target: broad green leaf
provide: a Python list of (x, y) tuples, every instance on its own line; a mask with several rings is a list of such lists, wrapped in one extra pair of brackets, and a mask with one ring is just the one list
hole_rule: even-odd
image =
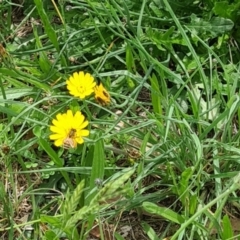
[[(0, 112), (3, 113), (7, 114), (9, 116), (14, 117), (12, 116), (16, 116), (19, 114), (17, 112), (12, 110), (12, 109), (5, 107), (1, 106), (1, 102), (0, 105)], [(3, 102), (4, 104), (4, 101)]]
[(216, 17), (212, 19), (210, 23), (211, 23), (211, 31), (222, 34), (227, 32), (231, 31), (234, 26), (234, 23), (229, 19), (227, 19), (219, 17)]
[(221, 1), (219, 2), (215, 1), (214, 4), (213, 12), (217, 15), (224, 18), (228, 18), (234, 21), (235, 21), (239, 13), (240, 4), (239, 0), (238, 2), (236, 1), (230, 4), (230, 2), (228, 1)]
[(175, 212), (170, 209), (165, 207), (161, 207), (153, 203), (149, 202), (144, 202), (142, 205), (143, 209), (149, 213), (155, 215), (161, 216), (170, 221), (175, 223), (180, 224), (184, 223), (184, 217)]
[(167, 31), (163, 33), (162, 31), (153, 29), (152, 28), (148, 28), (146, 32), (147, 36), (151, 39), (153, 43), (155, 43), (159, 50), (164, 51), (166, 51), (166, 48), (163, 47), (171, 47), (172, 44), (186, 45), (185, 41), (179, 36), (175, 37), (173, 34), (175, 28), (176, 27), (172, 26)]
[(119, 233), (115, 232), (114, 235), (115, 239), (118, 240), (125, 240)]
[(63, 161), (62, 159), (58, 157), (57, 153), (52, 149), (47, 141), (42, 138), (39, 138), (39, 143), (41, 147), (45, 150), (48, 155), (56, 165), (56, 166), (61, 167), (63, 166)]
[[(104, 146), (103, 139), (101, 139), (95, 143), (94, 148), (93, 158), (91, 175), (90, 180), (90, 190), (94, 188), (96, 185), (95, 181), (98, 179), (102, 180), (104, 176), (104, 169), (105, 161)], [(88, 198), (88, 202), (92, 200), (93, 195), (90, 195)]]
[(60, 228), (62, 224), (61, 219), (53, 216), (43, 215), (40, 216), (41, 222), (47, 223), (57, 228)]
[[(127, 44), (126, 49), (126, 65), (129, 72), (131, 72), (135, 71), (136, 67), (134, 61), (132, 50), (132, 49), (129, 44), (128, 46)], [(128, 87), (130, 90), (134, 89), (135, 85), (134, 81), (130, 78), (132, 77), (127, 76), (127, 79), (126, 77)]]
[(188, 192), (189, 180), (191, 177), (193, 172), (193, 168), (191, 167), (189, 168), (188, 168), (181, 174), (181, 178), (179, 184), (179, 193), (180, 195), (184, 195), (186, 194), (187, 196), (186, 192)]
[(56, 234), (57, 233), (55, 233), (51, 230), (47, 230), (44, 234), (44, 240), (54, 240), (52, 239), (56, 240), (60, 240), (59, 239)]
[(234, 23), (229, 19), (227, 19), (219, 17), (213, 17), (210, 21), (206, 21), (203, 19), (198, 17), (194, 14), (192, 14), (191, 17), (191, 26), (189, 23), (188, 27), (196, 31), (196, 33), (201, 34), (207, 32), (211, 33), (214, 37), (215, 36), (231, 31), (234, 25)]
[(129, 45), (127, 45), (126, 48), (126, 64), (128, 71), (133, 72), (131, 71), (136, 69), (134, 61), (134, 59), (131, 46)]
[[(39, 144), (45, 151), (52, 160), (57, 167), (63, 167), (64, 161), (60, 158), (58, 156), (56, 152), (54, 151), (46, 140), (42, 138), (39, 138)], [(72, 183), (67, 173), (63, 171), (59, 170), (66, 181), (67, 183), (69, 188), (73, 189)]]
[(149, 5), (149, 8), (154, 12), (156, 16), (160, 18), (164, 16), (164, 12), (161, 10), (159, 6), (156, 6), (156, 4), (153, 0)]
[(223, 218), (222, 223), (223, 232), (222, 239), (224, 240), (231, 239), (235, 236), (234, 235), (230, 219), (229, 219), (228, 215), (225, 215)]
[[(11, 100), (20, 98), (24, 96), (26, 96), (34, 93), (31, 91), (34, 90), (30, 87), (28, 88), (15, 88), (5, 89), (6, 99)], [(0, 100), (3, 100), (4, 98), (2, 94), (2, 92), (0, 92)]]
[(187, 168), (181, 175), (181, 179), (180, 177), (179, 183), (172, 188), (173, 192), (175, 192), (179, 197), (183, 205), (186, 206), (188, 204), (189, 200), (189, 190), (188, 188), (189, 184), (189, 180), (191, 177), (193, 173), (193, 168), (191, 167), (192, 168)]
[(195, 212), (197, 207), (198, 199), (198, 195), (194, 193), (193, 195), (189, 197), (189, 211), (190, 215), (193, 215)]
[[(136, 71), (136, 67), (134, 61), (134, 59), (131, 46), (128, 44), (126, 47), (126, 65), (129, 72), (134, 72)], [(130, 90), (134, 89), (135, 85), (134, 81), (130, 78), (132, 77), (127, 76), (127, 79), (126, 77), (128, 87)]]

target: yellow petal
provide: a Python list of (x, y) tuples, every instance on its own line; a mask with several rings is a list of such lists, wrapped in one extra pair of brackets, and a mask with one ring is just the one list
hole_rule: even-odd
[(89, 136), (89, 132), (90, 134), (89, 130), (80, 130), (82, 131), (78, 131), (79, 135), (81, 135), (83, 137)]
[(50, 131), (52, 131), (52, 132), (64, 135), (65, 133), (65, 129), (54, 126), (50, 126)]
[(82, 144), (84, 141), (82, 137), (78, 137), (77, 139), (76, 137), (76, 142), (80, 144)]
[(55, 141), (54, 142), (55, 146), (59, 147), (63, 145), (63, 140), (59, 139)]
[(48, 137), (52, 140), (54, 140), (59, 139), (64, 140), (64, 136), (63, 138), (62, 135), (57, 134), (53, 134)]

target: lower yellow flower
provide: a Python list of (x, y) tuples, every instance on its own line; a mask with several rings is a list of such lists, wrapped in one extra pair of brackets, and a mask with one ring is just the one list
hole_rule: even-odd
[(110, 95), (107, 90), (103, 87), (102, 83), (99, 84), (99, 85), (94, 88), (95, 98), (96, 101), (101, 105), (108, 105), (110, 102)]
[(83, 99), (88, 96), (92, 94), (94, 92), (94, 88), (96, 84), (96, 83), (94, 80), (93, 76), (88, 73), (85, 74), (83, 71), (78, 72), (80, 73), (75, 72), (66, 82), (67, 86), (68, 91), (69, 89), (70, 94), (81, 99)]
[(76, 111), (75, 116), (72, 111), (68, 109), (67, 113), (61, 114), (57, 114), (56, 119), (53, 119), (52, 124), (50, 127), (51, 132), (53, 132), (49, 137), (50, 139), (54, 141), (55, 146), (59, 147), (61, 146), (65, 148), (76, 148), (77, 144), (81, 144), (84, 142), (83, 137), (85, 137), (89, 135), (89, 130), (85, 129), (88, 125), (89, 123), (85, 118), (80, 111)]

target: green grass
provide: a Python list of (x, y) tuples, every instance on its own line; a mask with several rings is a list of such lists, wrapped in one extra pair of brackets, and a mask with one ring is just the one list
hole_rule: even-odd
[[(27, 0), (22, 2), (2, 1), (0, 8), (1, 19), (0, 28), (0, 109), (1, 113), (0, 134), (1, 155), (0, 164), (0, 239), (24, 239), (68, 240), (89, 239), (89, 235), (104, 239), (133, 239), (132, 232), (138, 240), (142, 236), (149, 240), (166, 239), (240, 239), (240, 233), (237, 227), (240, 220), (239, 184), (240, 178), (239, 125), (240, 121), (239, 70), (239, 1), (164, 1), (121, 1), (53, 1)], [(90, 136), (76, 149), (67, 150), (55, 147), (49, 138), (51, 120), (58, 114), (68, 110), (81, 110), (90, 123)], [(69, 95), (66, 86), (66, 80), (75, 71), (88, 72), (104, 85), (111, 95), (111, 105), (99, 106), (92, 97), (83, 101)]]

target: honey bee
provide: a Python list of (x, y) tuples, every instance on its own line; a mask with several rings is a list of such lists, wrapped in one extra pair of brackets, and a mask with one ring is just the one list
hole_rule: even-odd
[(64, 139), (63, 144), (63, 148), (67, 149), (74, 148), (76, 147), (75, 143), (73, 138), (74, 138), (76, 131), (76, 129), (71, 129), (67, 137)]

